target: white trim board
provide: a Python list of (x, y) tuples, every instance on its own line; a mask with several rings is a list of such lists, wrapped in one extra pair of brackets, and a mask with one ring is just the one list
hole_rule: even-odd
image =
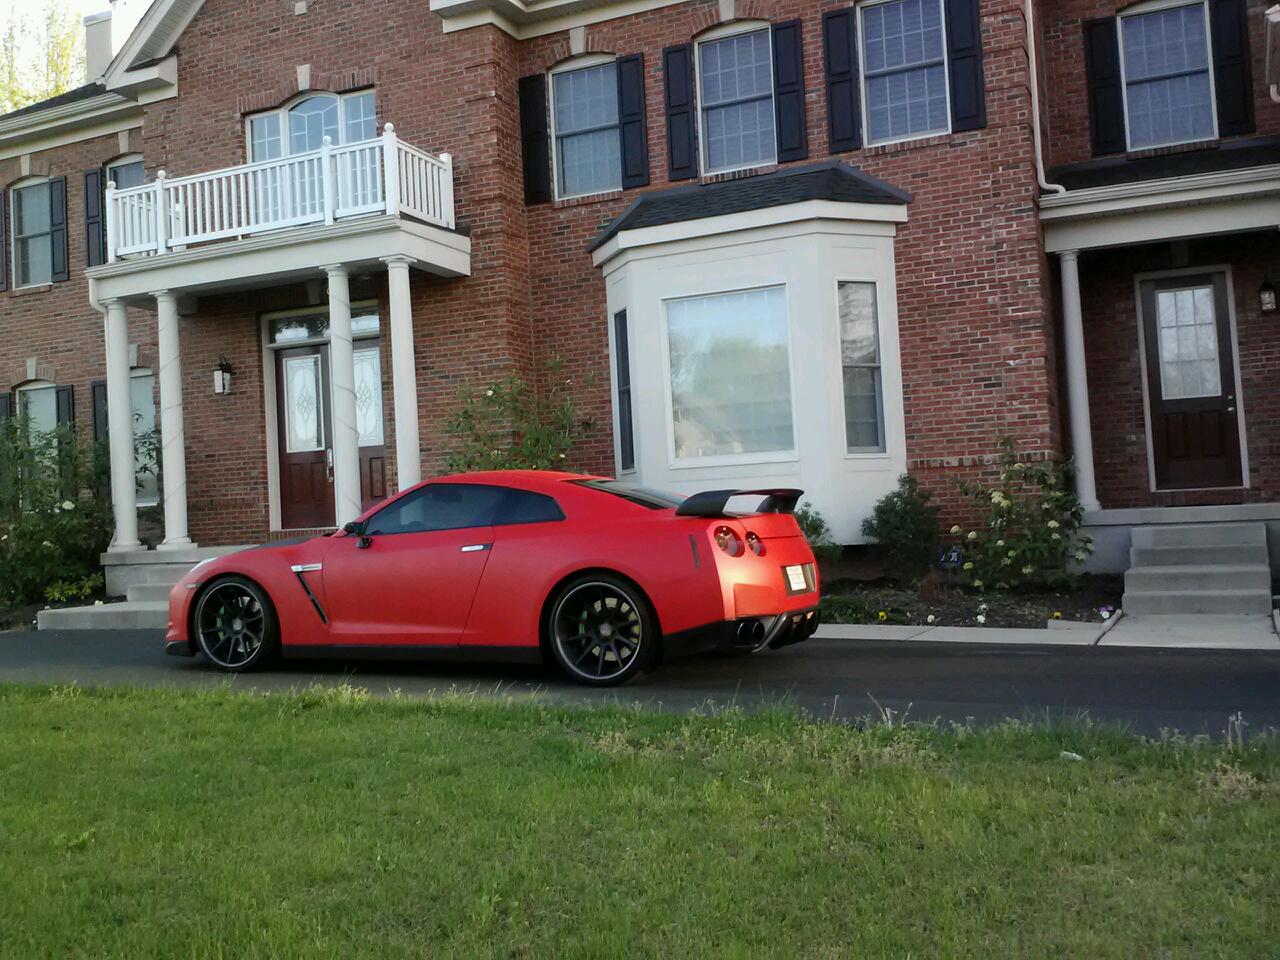
[(618, 18), (647, 12), (682, 3), (686, 0), (431, 0), (429, 9), (443, 20), (443, 32), (448, 33), (486, 25), (495, 26), (517, 39), (528, 39), (566, 30), (576, 26), (586, 26)]

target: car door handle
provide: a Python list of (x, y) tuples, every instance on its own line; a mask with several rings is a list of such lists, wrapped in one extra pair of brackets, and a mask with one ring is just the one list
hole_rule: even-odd
[(460, 552), (466, 553), (477, 552), (488, 550), (492, 545), (488, 543), (483, 543), (479, 544), (473, 544), (465, 545), (460, 548)]

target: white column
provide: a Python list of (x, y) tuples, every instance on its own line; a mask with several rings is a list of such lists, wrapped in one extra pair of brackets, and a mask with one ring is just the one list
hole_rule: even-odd
[(334, 481), (336, 521), (338, 528), (357, 518), (362, 511), (358, 434), (354, 385), (354, 366), (348, 274), (345, 265), (334, 265), (323, 268), (328, 276), (330, 339), (333, 477)]
[(136, 471), (130, 388), (130, 367), (127, 319), (125, 304), (118, 300), (107, 300), (102, 302), (106, 310), (104, 326), (105, 334), (110, 473), (115, 531), (110, 551), (126, 551), (139, 549), (136, 497)]
[(422, 478), (415, 351), (409, 270), (410, 260), (406, 257), (383, 258), (387, 264), (390, 307), (390, 338), (391, 342), (393, 401), (396, 444), (398, 489), (403, 490), (420, 482)]
[(176, 296), (171, 291), (159, 291), (154, 294), (157, 304), (160, 408), (161, 456), (165, 538), (161, 548), (173, 549), (189, 546), (185, 452), (185, 435), (179, 342), (179, 321)]
[(1078, 250), (1060, 251), (1065, 355), (1067, 379), (1067, 394), (1077, 495), (1084, 509), (1088, 511), (1100, 509), (1096, 488), (1088, 394), (1087, 373), (1078, 269)]

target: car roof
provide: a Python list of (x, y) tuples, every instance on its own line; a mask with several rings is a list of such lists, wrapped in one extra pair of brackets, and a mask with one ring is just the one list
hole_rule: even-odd
[(485, 483), (512, 486), (535, 491), (552, 492), (561, 484), (572, 481), (610, 479), (602, 476), (558, 471), (522, 469), (524, 470), (502, 470), (480, 471), (450, 474), (432, 478), (428, 483), (457, 482)]

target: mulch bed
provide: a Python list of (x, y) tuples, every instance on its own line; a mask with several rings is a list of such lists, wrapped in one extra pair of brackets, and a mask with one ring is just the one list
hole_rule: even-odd
[(1124, 582), (1117, 576), (1080, 576), (1072, 587), (1056, 590), (980, 593), (967, 588), (937, 584), (923, 590), (904, 590), (886, 581), (864, 582), (842, 579), (823, 584), (822, 622), (851, 624), (878, 623), (914, 625), (1044, 628), (1057, 612), (1063, 620), (1100, 622), (1105, 619), (1100, 611), (1119, 608)]

